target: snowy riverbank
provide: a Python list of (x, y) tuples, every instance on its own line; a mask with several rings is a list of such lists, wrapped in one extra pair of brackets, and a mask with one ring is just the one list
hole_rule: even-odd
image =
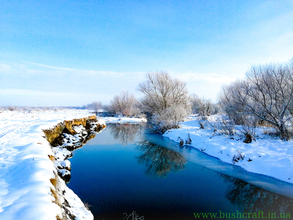
[[(199, 120), (195, 117), (190, 117), (188, 121), (182, 123), (182, 127), (179, 129), (175, 129), (165, 132), (164, 136), (176, 142), (180, 142), (179, 136), (184, 141), (188, 139), (188, 133), (192, 141), (190, 145), (195, 148), (207, 154), (220, 159), (222, 161), (230, 164), (234, 164), (239, 166), (250, 172), (266, 175), (289, 183), (293, 183), (293, 173), (292, 169), (293, 155), (293, 141), (282, 141), (266, 134), (272, 128), (266, 128), (262, 127), (256, 129), (257, 139), (250, 144), (243, 143), (244, 137), (237, 129), (241, 129), (236, 127), (236, 135), (232, 136), (215, 134), (213, 130), (207, 127), (204, 129), (200, 129)], [(219, 116), (210, 116), (208, 119), (210, 123), (213, 123)], [(239, 160), (235, 161), (236, 156)]]
[[(44, 137), (43, 129), (48, 129), (65, 120), (71, 120), (75, 118), (82, 118), (90, 115), (88, 111), (74, 110), (34, 110), (30, 111), (2, 111), (0, 114), (0, 178), (0, 219), (12, 220), (15, 219), (57, 219), (62, 217), (62, 211), (60, 207), (60, 203), (65, 202), (69, 202), (68, 211), (79, 219), (93, 219), (91, 212), (87, 210), (82, 202), (74, 192), (67, 187), (57, 174), (57, 170), (49, 157), (53, 155), (52, 149), (49, 143)], [(56, 191), (60, 191), (64, 194), (62, 198), (56, 198)]]
[[(64, 134), (64, 142), (62, 146), (53, 148), (45, 138), (44, 130), (51, 129), (59, 123), (65, 120), (70, 120), (84, 118), (92, 114), (86, 110), (61, 109), (53, 110), (31, 109), (33, 110), (0, 110), (0, 206), (0, 219), (12, 220), (17, 219), (29, 220), (34, 219), (61, 219), (65, 211), (68, 216), (74, 216), (78, 219), (93, 219), (92, 213), (86, 209), (83, 203), (75, 193), (67, 187), (65, 183), (57, 174), (68, 175), (70, 168), (70, 163), (66, 159), (73, 149), (80, 146), (80, 140), (89, 138), (86, 130), (83, 126), (75, 127), (76, 135)], [(107, 118), (99, 118), (99, 123), (131, 123), (146, 122), (145, 119), (120, 117), (120, 118), (111, 117)], [(66, 207), (61, 208), (62, 204), (66, 204)]]

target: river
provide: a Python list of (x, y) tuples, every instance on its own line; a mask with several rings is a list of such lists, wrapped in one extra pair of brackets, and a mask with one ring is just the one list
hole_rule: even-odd
[(91, 211), (97, 219), (105, 220), (126, 219), (146, 220), (167, 219), (189, 220), (201, 215), (214, 214), (223, 219), (248, 219), (245, 217), (253, 217), (253, 213), (259, 217), (284, 217), (293, 214), (293, 188), (291, 184), (279, 185), (284, 183), (259, 175), (251, 174), (238, 167), (224, 163), (197, 150), (189, 147), (182, 147), (162, 136), (149, 134), (144, 124), (109, 124), (105, 130), (98, 134), (84, 146), (73, 152), (74, 156), (70, 159), (72, 166), (71, 179), (68, 185), (84, 202), (88, 203)]

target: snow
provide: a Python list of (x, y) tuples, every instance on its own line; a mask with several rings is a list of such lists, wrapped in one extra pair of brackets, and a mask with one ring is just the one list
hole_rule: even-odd
[[(56, 219), (56, 216), (62, 216), (62, 212), (60, 206), (52, 202), (54, 199), (51, 192), (54, 187), (49, 180), (55, 177), (56, 169), (53, 163), (48, 157), (54, 154), (49, 144), (45, 138), (42, 129), (46, 129), (51, 128), (58, 123), (64, 120), (71, 120), (75, 118), (82, 118), (90, 115), (88, 111), (80, 110), (68, 110), (59, 111), (51, 110), (11, 111), (1, 111), (0, 114), (0, 178), (0, 219), (20, 219), (24, 220), (29, 219)], [(61, 185), (60, 188), (64, 193), (64, 197), (72, 207), (68, 208), (79, 219), (93, 219), (92, 214), (86, 209), (80, 199), (67, 187), (63, 181), (60, 181)], [(66, 160), (60, 165), (63, 167), (71, 167)], [(72, 153), (68, 150), (67, 154)]]
[[(65, 120), (87, 117), (91, 114), (85, 110), (46, 110), (14, 111), (0, 110), (0, 208), (0, 219), (23, 219), (56, 219), (56, 216), (62, 216), (62, 210), (54, 201), (51, 191), (54, 187), (49, 179), (56, 178), (56, 165), (60, 167), (59, 171), (65, 175), (70, 171), (70, 162), (66, 159), (73, 154), (64, 147), (75, 145), (81, 137), (86, 136), (86, 132), (82, 126), (75, 126), (76, 135), (67, 135), (62, 147), (53, 149), (44, 137), (43, 129), (48, 129)], [(293, 141), (282, 141), (262, 133), (264, 128), (258, 128), (256, 132), (258, 136), (255, 141), (249, 144), (243, 143), (243, 137), (236, 128), (236, 135), (232, 136), (216, 134), (211, 128), (200, 129), (197, 117), (193, 116), (183, 123), (181, 128), (167, 131), (164, 136), (178, 143), (180, 139), (187, 140), (189, 134), (192, 141), (190, 145), (202, 152), (217, 158), (226, 163), (237, 165), (250, 172), (266, 175), (293, 184), (293, 171), (292, 167), (293, 157)], [(87, 210), (82, 202), (74, 192), (67, 187), (64, 181), (60, 181), (60, 188), (64, 192), (63, 199), (68, 201), (71, 207), (67, 207), (70, 212), (75, 215), (77, 219), (93, 219), (91, 212)], [(123, 117), (118, 118), (112, 117), (98, 118), (100, 123), (133, 123), (146, 122), (146, 119), (131, 118)], [(222, 116), (212, 116), (207, 119), (212, 123)], [(53, 154), (57, 158), (54, 163), (48, 158)]]
[[(257, 128), (256, 131), (257, 136), (256, 140), (249, 144), (243, 143), (244, 137), (239, 131), (240, 128), (236, 128), (236, 135), (231, 136), (215, 134), (213, 130), (206, 127), (204, 129), (200, 129), (198, 118), (193, 116), (189, 118), (189, 120), (182, 123), (182, 127), (178, 129), (168, 130), (163, 136), (167, 137), (172, 140), (179, 143), (180, 139), (187, 140), (189, 134), (192, 141), (191, 146), (207, 154), (217, 158), (226, 163), (237, 165), (250, 172), (270, 176), (289, 183), (293, 183), (293, 171), (292, 167), (293, 157), (293, 141), (282, 141), (276, 138), (263, 134), (264, 129), (272, 129), (270, 128)], [(209, 122), (212, 122), (221, 116), (217, 115), (208, 117)]]
[(72, 152), (68, 150), (65, 148), (60, 149), (58, 148), (53, 148), (53, 150), (52, 150), (54, 154), (56, 159), (58, 160), (56, 161), (63, 161), (72, 156)]
[(67, 169), (68, 170), (72, 169), (71, 168), (71, 164), (69, 160), (64, 160), (60, 162), (60, 166)]
[[(57, 174), (58, 172), (63, 175), (70, 175), (71, 164), (67, 159), (72, 156), (72, 152), (66, 149), (66, 147), (78, 147), (79, 141), (87, 136), (87, 132), (83, 126), (73, 126), (73, 129), (78, 133), (74, 135), (64, 134), (65, 138), (62, 146), (52, 148), (45, 138), (42, 129), (50, 129), (62, 121), (83, 118), (92, 115), (89, 111), (85, 110), (64, 109), (60, 110), (41, 109), (23, 110), (16, 110), (12, 111), (0, 109), (0, 195), (0, 219), (10, 220), (15, 219), (29, 220), (34, 219), (56, 219), (57, 216), (62, 217), (62, 210), (60, 206), (55, 203), (55, 199), (52, 194), (52, 190), (55, 190), (62, 194), (61, 198), (62, 202), (66, 201), (70, 204), (65, 208), (78, 219), (93, 219), (92, 213), (86, 209), (83, 203), (75, 193), (67, 187), (65, 183)], [(120, 117), (118, 118), (111, 117), (107, 118), (98, 118), (99, 124), (112, 123), (131, 123), (146, 122), (146, 119)], [(58, 191), (53, 185), (50, 180), (58, 177)], [(50, 160), (49, 156), (55, 156), (54, 162)]]
[(78, 133), (80, 133), (84, 131), (85, 132), (86, 132), (84, 127), (81, 125), (77, 126), (73, 126), (75, 127), (73, 129)]

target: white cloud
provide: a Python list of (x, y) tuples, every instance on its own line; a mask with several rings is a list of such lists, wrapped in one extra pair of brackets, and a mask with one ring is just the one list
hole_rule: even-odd
[(9, 71), (11, 68), (11, 66), (6, 64), (0, 64), (0, 71), (3, 72), (1, 71), (5, 72)]
[[(98, 75), (120, 77), (125, 75), (129, 73), (125, 73), (123, 72), (105, 71), (88, 70), (71, 68), (60, 67), (48, 65), (38, 63), (30, 62), (26, 62), (34, 67), (42, 67), (46, 69), (50, 69), (57, 70), (58, 74), (63, 73), (63, 74), (68, 73), (72, 74), (91, 75), (91, 76)], [(52, 71), (49, 72), (53, 73)]]
[(85, 70), (79, 69), (58, 67), (41, 64), (24, 62), (26, 63), (4, 63), (0, 64), (0, 76), (2, 85), (0, 104), (1, 105), (83, 105), (95, 101), (100, 101), (105, 104), (108, 104), (113, 97), (122, 91), (126, 90), (132, 93), (137, 92), (136, 88), (139, 82), (143, 81), (144, 73), (140, 72), (127, 72), (129, 73), (106, 71)]

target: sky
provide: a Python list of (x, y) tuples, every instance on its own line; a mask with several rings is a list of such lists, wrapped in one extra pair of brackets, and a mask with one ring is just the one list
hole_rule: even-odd
[(147, 72), (168, 71), (171, 76), (186, 82), (189, 93), (216, 101), (222, 86), (241, 78), (245, 78), (245, 72), (254, 65), (290, 61), (293, 57), (293, 0), (167, 0), (123, 0), (60, 0), (56, 1), (16, 0), (0, 0), (0, 106), (80, 106), (99, 100), (104, 104), (109, 104), (112, 98), (123, 91), (133, 93), (139, 100), (142, 96), (137, 89), (139, 83), (144, 81)]

